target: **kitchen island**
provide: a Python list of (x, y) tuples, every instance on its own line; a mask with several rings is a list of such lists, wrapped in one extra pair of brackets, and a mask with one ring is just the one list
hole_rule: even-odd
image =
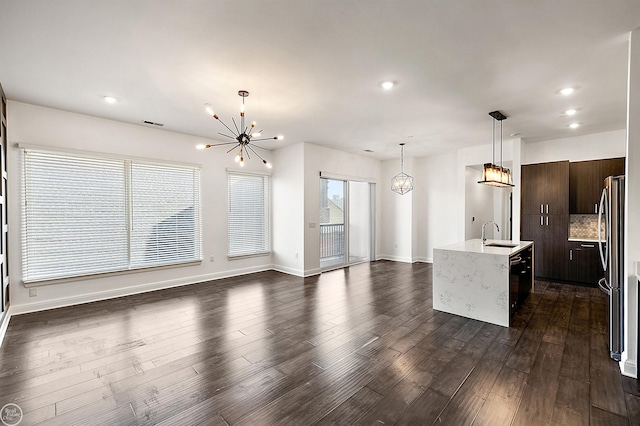
[(434, 249), (433, 266), (433, 309), (508, 327), (511, 316), (533, 288), (533, 243), (526, 241), (517, 242), (498, 240), (487, 240), (485, 245), (480, 239), (473, 239)]

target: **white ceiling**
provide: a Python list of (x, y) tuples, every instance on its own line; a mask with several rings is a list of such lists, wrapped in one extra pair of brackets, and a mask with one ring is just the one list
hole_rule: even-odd
[[(516, 132), (527, 141), (545, 140), (625, 128), (628, 32), (640, 26), (640, 0), (222, 0), (210, 1), (124, 0), (0, 0), (0, 80), (9, 99), (138, 124), (143, 120), (164, 123), (164, 129), (216, 139), (223, 126), (204, 113), (203, 103), (210, 102), (221, 118), (231, 125), (231, 116), (238, 116), (238, 89), (248, 90), (246, 114), (270, 135), (283, 134), (286, 140), (264, 142), (263, 146), (273, 148), (305, 141), (384, 159), (398, 157), (400, 142), (406, 142), (406, 156), (428, 155), (462, 147), (490, 143), (492, 120), (486, 113), (498, 109), (510, 117), (504, 123), (505, 140)], [(386, 92), (379, 87), (383, 80), (397, 80), (396, 89)], [(558, 90), (569, 85), (577, 89), (572, 96), (559, 95)], [(103, 102), (105, 94), (120, 99), (114, 106)], [(562, 114), (569, 107), (579, 109), (573, 119)], [(567, 127), (573, 120), (582, 124), (577, 130)]]

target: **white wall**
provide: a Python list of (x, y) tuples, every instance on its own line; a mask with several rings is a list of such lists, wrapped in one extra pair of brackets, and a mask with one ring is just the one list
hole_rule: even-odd
[(274, 269), (299, 276), (304, 275), (304, 173), (304, 143), (294, 144), (271, 152), (274, 164), (272, 182), (272, 241)]
[(458, 197), (456, 193), (456, 171), (457, 157), (455, 152), (416, 159), (415, 182), (416, 189), (414, 196), (418, 206), (416, 233), (417, 240), (417, 260), (433, 262), (433, 248), (454, 243), (460, 240), (457, 231), (457, 222)]
[[(214, 148), (203, 152), (194, 148), (197, 143), (210, 143), (211, 140), (165, 131), (10, 101), (8, 108), (9, 133), (8, 168), (11, 175), (9, 193), (10, 253), (11, 306), (14, 313), (38, 310), (158, 288), (208, 280), (271, 268), (272, 261), (271, 256), (265, 256), (228, 261), (227, 256), (227, 186), (226, 168), (237, 168), (232, 156)], [(203, 233), (203, 261), (200, 265), (98, 277), (60, 284), (54, 284), (37, 287), (37, 297), (29, 297), (29, 291), (22, 283), (21, 254), (21, 207), (20, 150), (15, 146), (19, 142), (55, 148), (62, 148), (171, 161), (203, 164), (201, 174)], [(261, 163), (248, 161), (246, 169), (266, 170)], [(214, 256), (214, 262), (209, 262), (210, 256)]]
[(626, 266), (625, 273), (628, 278), (625, 289), (625, 310), (626, 314), (625, 329), (625, 351), (622, 356), (621, 367), (623, 374), (633, 377), (638, 377), (638, 367), (637, 363), (638, 349), (638, 281), (640, 270), (640, 224), (638, 220), (640, 216), (640, 29), (637, 29), (630, 34), (628, 105), (627, 115), (628, 137), (626, 141), (626, 201), (625, 224)]
[(587, 135), (558, 139), (536, 142), (525, 142), (522, 154), (522, 164), (532, 164), (544, 162), (559, 161), (565, 160), (572, 161), (584, 161), (609, 158), (625, 157), (626, 129), (613, 131), (598, 133)]
[[(320, 198), (320, 171), (324, 177), (331, 177), (339, 179), (365, 181), (375, 183), (380, 183), (380, 174), (381, 162), (374, 159), (308, 143), (304, 143), (304, 221), (303, 225), (304, 233), (304, 276), (320, 273), (319, 220)], [(377, 189), (376, 198), (376, 234), (380, 235), (381, 226), (380, 199), (380, 185), (376, 185)], [(378, 241), (375, 252), (380, 250)]]
[(404, 172), (414, 177), (414, 190), (402, 195), (391, 190), (391, 179), (401, 172), (400, 158), (382, 162), (382, 182), (379, 190), (381, 201), (381, 214), (383, 222), (381, 226), (379, 258), (412, 263), (414, 254), (413, 250), (415, 238), (414, 217), (414, 198), (420, 189), (417, 179), (414, 174), (414, 159), (406, 156), (405, 148)]
[(482, 233), (481, 230), (483, 224), (489, 221), (493, 221), (499, 225), (501, 232), (497, 232), (494, 225), (490, 224), (485, 227), (487, 238), (494, 239), (501, 239), (504, 232), (501, 210), (495, 211), (496, 199), (507, 190), (483, 185), (477, 183), (481, 178), (482, 171), (474, 167), (466, 166), (465, 171), (465, 240), (477, 238), (481, 238)]

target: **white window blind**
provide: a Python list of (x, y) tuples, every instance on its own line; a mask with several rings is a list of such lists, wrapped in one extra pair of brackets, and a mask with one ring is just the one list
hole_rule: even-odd
[(230, 257), (263, 254), (270, 252), (269, 185), (269, 176), (228, 172), (228, 221), (229, 243), (228, 253)]
[(23, 279), (24, 283), (109, 272), (124, 271), (142, 267), (157, 266), (200, 260), (200, 222), (199, 169), (195, 167), (149, 164), (136, 161), (25, 149), (24, 154), (23, 261)]

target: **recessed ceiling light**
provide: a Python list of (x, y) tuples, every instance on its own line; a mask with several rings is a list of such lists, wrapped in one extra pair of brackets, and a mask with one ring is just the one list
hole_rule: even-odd
[(570, 87), (568, 87), (560, 90), (560, 93), (564, 95), (568, 95), (573, 93), (574, 92), (574, 88)]
[(115, 97), (109, 96), (104, 96), (103, 98), (105, 102), (110, 103), (108, 104), (113, 104), (117, 102), (117, 99)]
[(570, 110), (566, 110), (565, 113), (567, 116), (571, 116), (575, 115), (577, 111), (574, 109), (568, 109)]
[(382, 83), (381, 86), (384, 90), (390, 90), (395, 86), (395, 82), (391, 81), (386, 81)]
[(579, 123), (571, 123), (569, 126), (570, 128), (575, 129), (579, 127), (580, 126)]

